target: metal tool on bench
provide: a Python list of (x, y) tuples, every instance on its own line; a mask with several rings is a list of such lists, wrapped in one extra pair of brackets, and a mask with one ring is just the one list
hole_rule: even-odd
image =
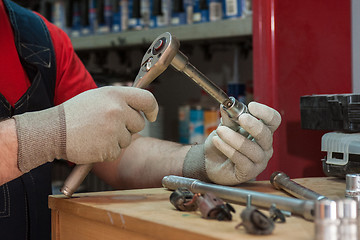
[(199, 193), (203, 194), (207, 192), (211, 192), (224, 200), (235, 203), (239, 203), (246, 204), (249, 194), (252, 200), (252, 205), (263, 208), (269, 209), (272, 204), (276, 204), (277, 207), (282, 210), (289, 211), (296, 215), (300, 216), (307, 220), (314, 220), (314, 211), (315, 201), (311, 200), (305, 200), (269, 194), (253, 191), (237, 188), (213, 184), (203, 182), (199, 180), (195, 179), (187, 178), (176, 176), (166, 176), (162, 179), (162, 183), (163, 187), (174, 190), (180, 187), (184, 187), (188, 188), (191, 192), (195, 193)]
[(242, 220), (243, 221), (234, 228), (240, 228), (238, 227), (243, 226), (245, 228), (246, 232), (251, 234), (258, 235), (268, 235), (272, 233), (275, 227), (274, 221), (270, 218), (268, 217), (256, 208), (252, 206), (251, 205), (251, 195), (249, 195), (247, 199), (246, 208), (241, 212), (240, 216)]
[[(237, 100), (233, 97), (229, 97), (224, 91), (211, 81), (207, 77), (191, 64), (186, 56), (179, 50), (180, 44), (178, 40), (168, 32), (166, 32), (157, 37), (151, 45), (142, 59), (140, 69), (133, 85), (135, 87), (145, 88), (155, 79), (171, 65), (177, 70), (183, 73), (191, 79), (217, 101), (220, 103), (233, 121), (232, 129), (237, 130), (239, 126), (236, 121), (241, 114), (247, 112), (247, 106)], [(63, 188), (61, 190), (62, 193), (69, 197), (74, 193), (91, 169), (93, 164), (77, 165), (65, 181)], [(241, 133), (245, 135), (248, 133)]]
[(296, 197), (301, 199), (318, 200), (325, 199), (326, 197), (307, 188), (297, 183), (289, 178), (289, 176), (282, 172), (278, 171), (272, 174), (270, 178), (270, 181), (274, 188), (279, 190), (281, 189), (290, 194)]

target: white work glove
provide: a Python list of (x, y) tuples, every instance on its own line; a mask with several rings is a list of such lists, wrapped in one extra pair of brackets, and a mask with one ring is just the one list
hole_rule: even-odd
[(145, 127), (145, 121), (143, 115), (139, 112), (143, 112), (149, 121), (155, 121), (158, 113), (158, 105), (153, 95), (148, 91), (142, 89), (130, 87), (116, 87), (104, 87), (87, 91), (82, 93), (59, 105), (45, 110), (34, 112), (30, 112), (14, 116), (18, 139), (18, 163), (19, 169), (23, 172), (27, 172), (36, 167), (54, 159), (64, 159), (79, 164), (116, 160), (120, 155), (122, 149), (128, 146), (131, 142), (131, 135), (140, 131)]
[(218, 128), (209, 135), (204, 144), (192, 146), (185, 159), (183, 169), (183, 176), (189, 177), (224, 185), (235, 185), (253, 179), (258, 175), (266, 168), (267, 164), (273, 153), (273, 149), (272, 145), (273, 141), (273, 132), (277, 129), (281, 122), (281, 116), (277, 111), (265, 105), (255, 102), (251, 102), (248, 106), (249, 114), (247, 113), (240, 115), (237, 121), (242, 128), (240, 132), (246, 131), (254, 138), (251, 140), (226, 126), (233, 125), (226, 112), (221, 109), (222, 121)]

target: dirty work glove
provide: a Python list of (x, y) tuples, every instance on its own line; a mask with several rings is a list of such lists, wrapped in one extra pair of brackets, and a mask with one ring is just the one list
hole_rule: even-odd
[(131, 135), (142, 130), (146, 124), (143, 115), (139, 112), (143, 112), (149, 121), (155, 121), (158, 113), (158, 105), (153, 95), (149, 92), (142, 89), (130, 87), (103, 87), (84, 92), (76, 96), (60, 105), (45, 110), (34, 112), (30, 112), (14, 116), (18, 140), (18, 164), (20, 171), (27, 172), (36, 167), (54, 159), (65, 159), (77, 164), (81, 164), (106, 161), (112, 161), (118, 158), (122, 149), (128, 146), (131, 141)]
[(218, 128), (209, 135), (204, 144), (192, 146), (186, 156), (183, 167), (183, 176), (198, 179), (205, 181), (226, 185), (235, 185), (253, 179), (265, 169), (269, 160), (273, 154), (272, 137), (274, 132), (281, 123), (281, 116), (277, 111), (265, 105), (255, 102), (251, 102), (248, 106), (249, 114), (246, 113), (239, 116), (238, 121), (239, 125), (255, 139), (251, 140), (225, 126), (231, 125), (231, 121), (225, 111), (221, 108), (222, 122)]

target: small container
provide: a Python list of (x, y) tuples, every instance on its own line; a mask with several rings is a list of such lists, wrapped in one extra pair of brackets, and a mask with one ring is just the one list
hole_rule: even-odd
[(209, 0), (209, 17), (210, 21), (217, 21), (223, 19), (223, 4), (222, 0)]
[(360, 174), (346, 174), (346, 192), (345, 196), (348, 198), (351, 198), (359, 201), (360, 197)]
[(205, 109), (204, 112), (204, 131), (205, 137), (209, 136), (212, 131), (216, 130), (220, 122), (220, 117), (218, 109), (218, 108), (213, 107), (215, 108)]
[(193, 22), (194, 23), (200, 23), (209, 22), (209, 5), (207, 0), (195, 0), (194, 3)]
[(179, 142), (183, 144), (189, 144), (190, 140), (189, 139), (189, 134), (190, 116), (190, 105), (183, 105), (185, 106), (180, 106), (178, 111), (179, 127)]
[(357, 202), (356, 200), (347, 198), (349, 199), (343, 199), (337, 200), (337, 204), (338, 216), (340, 220), (339, 233), (339, 240), (357, 240), (358, 231), (357, 226)]
[(315, 204), (315, 240), (338, 240), (338, 228), (340, 224), (340, 220), (338, 219), (337, 212), (337, 206), (336, 201), (331, 200), (327, 199), (322, 199), (324, 200), (316, 201)]

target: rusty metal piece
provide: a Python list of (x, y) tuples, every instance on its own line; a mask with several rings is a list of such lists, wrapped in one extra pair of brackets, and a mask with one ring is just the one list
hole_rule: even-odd
[(245, 203), (248, 195), (252, 196), (253, 205), (259, 207), (268, 209), (272, 204), (276, 204), (277, 208), (282, 210), (289, 211), (295, 215), (301, 216), (308, 220), (313, 220), (314, 216), (314, 208), (315, 204), (313, 200), (305, 200), (294, 198), (279, 196), (280, 195), (269, 194), (232, 187), (225, 186), (207, 183), (200, 181), (200, 180), (175, 176), (170, 175), (163, 178), (162, 183), (163, 187), (173, 190), (179, 187), (187, 187), (191, 191), (195, 193), (200, 193), (213, 192), (219, 197), (227, 201), (235, 203)]
[(240, 226), (244, 227), (247, 233), (255, 235), (268, 235), (272, 233), (275, 227), (273, 220), (265, 215), (256, 208), (252, 206), (251, 205), (251, 195), (247, 195), (247, 206), (242, 212), (240, 216), (242, 220), (243, 221), (234, 228), (239, 228)]
[(286, 221), (285, 215), (284, 214), (280, 209), (276, 208), (276, 205), (275, 204), (271, 205), (271, 206), (269, 210), (270, 216), (270, 220), (271, 218), (273, 222), (285, 223)]
[(224, 202), (223, 200), (217, 197), (212, 193), (208, 192), (210, 193), (205, 193), (202, 197), (199, 193), (197, 196), (197, 204), (201, 213), (203, 218), (210, 219), (216, 219), (220, 221), (231, 221), (232, 217), (231, 212), (235, 212), (234, 208), (229, 204)]
[(176, 209), (180, 210), (181, 211), (195, 211), (198, 207), (197, 203), (196, 198), (194, 200), (194, 194), (186, 188), (184, 187), (183, 187), (176, 189), (170, 196), (170, 201)]

